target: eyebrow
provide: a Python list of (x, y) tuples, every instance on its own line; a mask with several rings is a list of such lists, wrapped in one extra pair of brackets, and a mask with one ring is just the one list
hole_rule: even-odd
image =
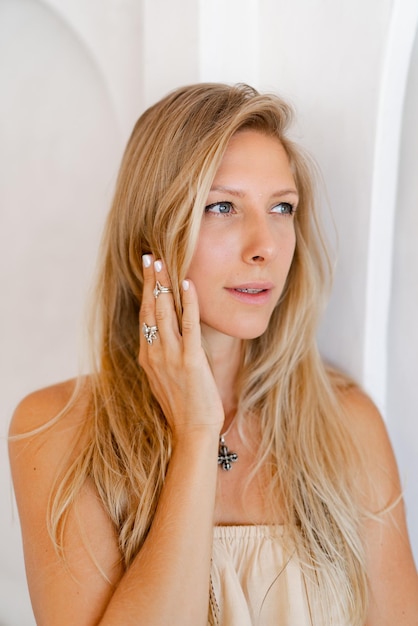
[[(245, 196), (245, 192), (239, 189), (232, 188), (225, 186), (219, 185), (211, 187), (210, 192), (222, 192), (230, 194), (237, 197), (241, 198)], [(285, 189), (279, 190), (273, 193), (271, 197), (279, 197), (291, 194), (298, 197), (298, 191), (294, 188)]]

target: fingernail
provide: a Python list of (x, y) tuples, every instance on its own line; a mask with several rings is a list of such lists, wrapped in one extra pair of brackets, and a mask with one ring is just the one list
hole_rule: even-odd
[(189, 289), (189, 281), (187, 280), (183, 280), (182, 283), (183, 290), (186, 291)]
[(154, 266), (156, 272), (160, 272), (162, 269), (162, 262), (160, 260), (156, 260), (158, 261), (155, 261)]
[(149, 268), (151, 264), (151, 256), (146, 254), (142, 256), (143, 264), (145, 268)]

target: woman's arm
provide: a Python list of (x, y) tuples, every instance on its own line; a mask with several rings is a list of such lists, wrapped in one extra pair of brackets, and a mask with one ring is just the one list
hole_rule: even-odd
[[(151, 531), (141, 551), (127, 572), (123, 572), (116, 534), (92, 484), (86, 485), (71, 512), (64, 537), (66, 565), (57, 555), (48, 533), (46, 522), (48, 501), (54, 478), (67, 451), (77, 418), (70, 415), (44, 434), (10, 443), (10, 452), (14, 484), (21, 522), (28, 582), (36, 620), (39, 626), (47, 626), (140, 625), (207, 625), (210, 554), (212, 542), (213, 515), (217, 470), (217, 433), (197, 433), (184, 438), (174, 449), (165, 484)], [(37, 417), (50, 415), (61, 389), (53, 388), (35, 393), (23, 401), (17, 410), (13, 422), (12, 433), (20, 431)]]
[(366, 475), (364, 484), (365, 506), (374, 512), (383, 512), (374, 519), (367, 519), (365, 526), (365, 536), (367, 565), (370, 588), (370, 606), (366, 626), (418, 626), (418, 578), (409, 541), (401, 489), (396, 462), (383, 420), (373, 403), (363, 394), (356, 390), (349, 392), (347, 402), (355, 434), (362, 447), (366, 461)]
[[(83, 421), (83, 412), (76, 409), (43, 434), (10, 443), (10, 453), (16, 494), (22, 526), (28, 581), (38, 626), (87, 626), (174, 625), (207, 626), (211, 548), (217, 476), (217, 455), (219, 432), (224, 419), (222, 405), (201, 345), (196, 294), (191, 284), (183, 299), (184, 313), (183, 337), (175, 332), (171, 296), (160, 296), (155, 304), (146, 295), (140, 317), (150, 325), (154, 323), (153, 314), (160, 329), (157, 340), (149, 347), (141, 337), (140, 361), (148, 376), (173, 431), (174, 439), (172, 456), (152, 527), (141, 550), (127, 572), (123, 571), (115, 532), (92, 484), (86, 485), (71, 512), (64, 539), (68, 568), (56, 554), (46, 526), (48, 500), (60, 462)], [(12, 425), (12, 434), (33, 428), (59, 412), (65, 402), (66, 389), (56, 387), (30, 396), (18, 407)], [(146, 276), (147, 290), (151, 295), (155, 280), (153, 269), (149, 268)], [(161, 273), (161, 284), (167, 284), (168, 277)]]

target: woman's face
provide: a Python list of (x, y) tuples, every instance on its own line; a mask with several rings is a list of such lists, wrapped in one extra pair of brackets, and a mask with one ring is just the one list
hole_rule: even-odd
[(211, 331), (242, 339), (251, 339), (259, 336), (266, 330), (271, 314), (281, 295), (291, 264), (295, 248), (295, 234), (293, 213), (297, 206), (298, 196), (295, 183), (286, 152), (278, 139), (252, 130), (238, 132), (232, 137), (215, 177), (208, 198), (197, 244), (188, 275), (195, 285), (198, 295), (203, 333), (207, 335)]

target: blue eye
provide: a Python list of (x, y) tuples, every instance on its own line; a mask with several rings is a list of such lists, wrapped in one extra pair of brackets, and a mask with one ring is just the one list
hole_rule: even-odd
[(228, 214), (231, 212), (232, 208), (232, 203), (228, 202), (216, 202), (218, 203), (213, 203), (205, 207), (205, 213), (222, 214)]
[(294, 211), (294, 209), (293, 205), (287, 202), (282, 202), (272, 208), (271, 210), (272, 212), (281, 214), (286, 215), (293, 215)]

